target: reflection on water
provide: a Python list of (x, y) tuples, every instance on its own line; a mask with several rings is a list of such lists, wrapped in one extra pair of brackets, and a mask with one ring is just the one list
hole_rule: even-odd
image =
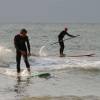
[(17, 81), (15, 86), (14, 87), (14, 91), (15, 91), (17, 95), (16, 96), (22, 97), (20, 96), (25, 96), (26, 93), (25, 93), (28, 86), (29, 86), (30, 82), (30, 78), (28, 77), (24, 79), (23, 80), (21, 76), (17, 76), (17, 80), (15, 81)]

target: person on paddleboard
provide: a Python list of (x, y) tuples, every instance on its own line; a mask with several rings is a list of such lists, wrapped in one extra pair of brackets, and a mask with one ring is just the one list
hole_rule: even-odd
[(17, 69), (17, 73), (20, 74), (20, 66), (21, 56), (23, 56), (24, 60), (25, 63), (27, 68), (28, 72), (30, 72), (30, 65), (28, 60), (28, 56), (30, 56), (31, 55), (30, 50), (30, 45), (29, 40), (27, 34), (27, 30), (25, 29), (21, 29), (20, 33), (16, 35), (15, 35), (14, 39), (14, 43), (16, 50), (16, 55)]
[(65, 35), (69, 36), (70, 37), (77, 37), (73, 35), (72, 35), (67, 32), (68, 30), (68, 28), (66, 28), (61, 32), (60, 33), (58, 36), (58, 40), (60, 47), (60, 51), (59, 49), (60, 55), (60, 57), (64, 57), (66, 55), (63, 53), (64, 49), (64, 43), (63, 39)]

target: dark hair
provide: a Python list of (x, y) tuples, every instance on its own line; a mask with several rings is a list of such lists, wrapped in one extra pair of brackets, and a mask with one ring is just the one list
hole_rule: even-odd
[(20, 33), (24, 33), (23, 32), (27, 33), (27, 30), (23, 28), (24, 29), (21, 29)]

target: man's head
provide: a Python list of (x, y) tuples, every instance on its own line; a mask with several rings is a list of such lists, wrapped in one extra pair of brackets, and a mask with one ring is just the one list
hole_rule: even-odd
[(67, 29), (69, 28), (65, 27), (65, 31), (69, 30)]
[(27, 32), (27, 30), (25, 29), (21, 29), (20, 33), (22, 36), (26, 36)]

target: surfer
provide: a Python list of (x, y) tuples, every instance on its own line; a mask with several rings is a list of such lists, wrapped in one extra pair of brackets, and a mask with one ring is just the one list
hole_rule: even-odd
[(68, 31), (68, 28), (66, 28), (61, 32), (60, 33), (58, 36), (58, 40), (60, 47), (60, 51), (59, 49), (60, 55), (60, 57), (64, 57), (65, 55), (64, 53), (63, 55), (64, 47), (64, 43), (63, 39), (65, 35), (68, 35), (70, 37), (77, 37), (70, 34), (66, 31)]
[(20, 66), (21, 56), (23, 56), (24, 60), (25, 63), (28, 71), (30, 74), (30, 65), (28, 60), (28, 56), (30, 56), (31, 55), (30, 50), (30, 45), (29, 40), (27, 34), (27, 30), (25, 29), (21, 29), (20, 33), (16, 35), (15, 35), (14, 39), (14, 43), (16, 50), (16, 55), (17, 69), (18, 76), (20, 73)]

